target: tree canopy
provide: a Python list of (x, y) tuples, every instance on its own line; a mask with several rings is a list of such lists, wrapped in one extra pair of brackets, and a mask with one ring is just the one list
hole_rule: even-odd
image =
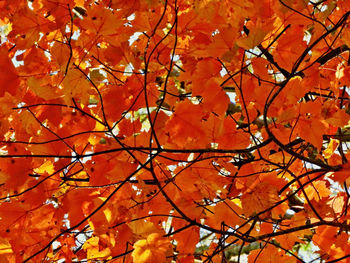
[(350, 224), (349, 200), (350, 84), (350, 1), (343, 0), (35, 0), (0, 0), (0, 262), (133, 262), (137, 263), (184, 262), (312, 262), (350, 262), (349, 230)]

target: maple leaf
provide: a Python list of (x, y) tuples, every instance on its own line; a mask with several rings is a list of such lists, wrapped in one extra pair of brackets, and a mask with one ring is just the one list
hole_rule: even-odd
[(147, 239), (138, 240), (134, 245), (134, 251), (132, 252), (132, 256), (135, 263), (158, 262), (166, 262), (166, 255), (167, 251), (172, 247), (168, 239), (162, 237), (160, 233), (153, 233), (148, 235)]
[(12, 94), (13, 95), (15, 95), (19, 84), (19, 80), (18, 75), (15, 68), (12, 63), (8, 55), (8, 53), (5, 46), (0, 47), (0, 64), (1, 68), (6, 68), (7, 70), (6, 74), (1, 74), (0, 81), (1, 88), (0, 95), (2, 97), (6, 91)]
[(205, 114), (202, 109), (199, 105), (195, 105), (189, 101), (185, 101), (177, 104), (175, 109), (175, 113), (173, 114), (172, 118), (168, 120), (167, 124), (165, 129), (169, 132), (170, 138), (176, 140), (172, 142), (180, 145), (187, 145), (185, 144), (193, 145), (197, 143), (202, 143), (206, 136), (201, 124)]
[(157, 262), (230, 261), (232, 255), (241, 258), (246, 252), (249, 262), (302, 262), (296, 250), (314, 243), (322, 260), (343, 261), (349, 254), (349, 217), (347, 211), (349, 204), (349, 101), (350, 69), (347, 57), (350, 36), (347, 28), (350, 12), (349, 1), (191, 0), (116, 0), (112, 1), (76, 0), (1, 0), (0, 9), (0, 262), (84, 261)]
[(108, 247), (102, 250), (99, 249), (99, 237), (92, 237), (86, 241), (83, 246), (84, 249), (87, 250), (87, 259), (92, 259), (107, 258), (110, 254), (110, 250)]

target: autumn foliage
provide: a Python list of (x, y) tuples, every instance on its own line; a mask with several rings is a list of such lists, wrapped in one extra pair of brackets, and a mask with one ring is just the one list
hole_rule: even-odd
[(137, 263), (184, 262), (251, 262), (350, 262), (349, 232), (350, 228), (350, 161), (350, 55), (350, 1), (344, 0), (28, 0), (0, 0), (0, 262), (133, 262)]

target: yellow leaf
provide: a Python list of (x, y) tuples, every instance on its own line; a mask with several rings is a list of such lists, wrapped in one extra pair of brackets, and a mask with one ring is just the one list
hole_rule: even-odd
[(134, 251), (132, 252), (133, 262), (136, 263), (141, 263), (162, 262), (166, 262), (166, 252), (171, 248), (171, 244), (167, 238), (162, 237), (162, 235), (158, 233), (152, 233), (146, 238), (148, 239), (144, 239), (137, 241), (134, 245)]
[(0, 237), (0, 255), (4, 254), (8, 254), (13, 253), (13, 251), (10, 243), (5, 239)]
[(102, 250), (99, 250), (99, 237), (95, 237), (97, 236), (93, 237), (92, 237), (85, 242), (83, 246), (83, 249), (87, 251), (87, 259), (106, 258), (110, 256), (111, 252), (110, 248), (108, 248), (108, 247)]
[(46, 172), (49, 174), (51, 174), (55, 171), (54, 168), (54, 167), (51, 161), (49, 160), (48, 160), (42, 164), (39, 168), (34, 169), (34, 173), (35, 172), (39, 174), (42, 174)]
[(323, 152), (324, 156), (325, 159), (329, 159), (333, 154), (334, 152), (337, 148), (339, 144), (339, 140), (335, 139), (333, 139), (331, 138), (329, 143), (327, 149), (326, 148)]
[(157, 230), (153, 223), (149, 221), (137, 220), (138, 221), (133, 221), (127, 224), (129, 226), (133, 233), (137, 235), (142, 237), (146, 237), (151, 234), (156, 232)]
[(110, 222), (112, 218), (112, 213), (110, 209), (108, 208), (107, 208), (103, 210), (103, 212), (108, 222)]

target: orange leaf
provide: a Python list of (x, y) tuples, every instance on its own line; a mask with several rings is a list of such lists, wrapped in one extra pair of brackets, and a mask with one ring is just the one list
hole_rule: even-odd
[(8, 92), (15, 96), (16, 92), (16, 91), (19, 85), (19, 78), (18, 78), (16, 70), (11, 61), (8, 55), (8, 53), (5, 46), (1, 46), (0, 49), (0, 66), (2, 69), (6, 69), (7, 70), (3, 70), (0, 74), (0, 87), (1, 85), (0, 93), (0, 97), (4, 96), (5, 92)]

